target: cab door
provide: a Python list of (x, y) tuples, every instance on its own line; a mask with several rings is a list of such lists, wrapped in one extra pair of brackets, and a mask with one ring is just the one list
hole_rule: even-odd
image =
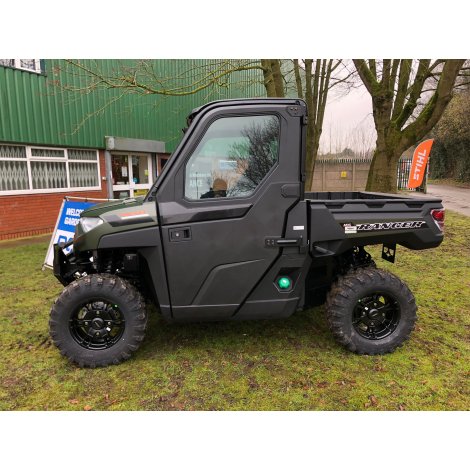
[(157, 192), (157, 198), (172, 314), (175, 319), (223, 319), (234, 315), (280, 255), (281, 248), (269, 241), (284, 236), (287, 213), (301, 197), (302, 116), (304, 112), (300, 105), (295, 107), (281, 104), (213, 106), (196, 118), (183, 145), (172, 158), (173, 165)]

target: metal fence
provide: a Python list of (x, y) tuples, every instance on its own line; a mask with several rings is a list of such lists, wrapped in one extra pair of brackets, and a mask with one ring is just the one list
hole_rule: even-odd
[(426, 171), (423, 180), (422, 184), (416, 189), (412, 189), (408, 188), (408, 182), (412, 164), (412, 158), (401, 158), (398, 165), (397, 186), (399, 190), (403, 190), (414, 191), (425, 193), (427, 192), (428, 166), (426, 167)]

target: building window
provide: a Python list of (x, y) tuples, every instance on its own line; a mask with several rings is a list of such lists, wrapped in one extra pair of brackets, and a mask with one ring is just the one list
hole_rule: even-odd
[(44, 72), (41, 61), (41, 59), (0, 59), (0, 66), (4, 66), (32, 72), (36, 73), (40, 73)]
[(55, 192), (63, 192), (69, 190), (101, 190), (98, 152), (96, 150), (47, 148), (27, 146), (8, 145), (0, 144), (0, 195)]

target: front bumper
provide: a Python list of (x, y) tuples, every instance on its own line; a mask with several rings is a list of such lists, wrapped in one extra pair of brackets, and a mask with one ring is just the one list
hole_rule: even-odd
[(74, 275), (77, 270), (77, 265), (71, 261), (72, 255), (66, 255), (63, 251), (64, 246), (59, 246), (58, 244), (54, 244), (53, 272), (56, 278), (65, 286), (71, 283), (74, 279)]

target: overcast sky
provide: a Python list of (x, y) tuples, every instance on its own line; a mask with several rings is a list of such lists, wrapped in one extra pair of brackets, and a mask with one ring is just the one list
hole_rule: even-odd
[(360, 150), (364, 143), (373, 146), (375, 145), (375, 131), (373, 123), (371, 98), (366, 89), (362, 86), (352, 90), (345, 96), (329, 95), (325, 115), (323, 127), (323, 131), (320, 142), (320, 152), (325, 153), (330, 152), (330, 142), (332, 152), (336, 152), (340, 151), (347, 145), (355, 150)]

